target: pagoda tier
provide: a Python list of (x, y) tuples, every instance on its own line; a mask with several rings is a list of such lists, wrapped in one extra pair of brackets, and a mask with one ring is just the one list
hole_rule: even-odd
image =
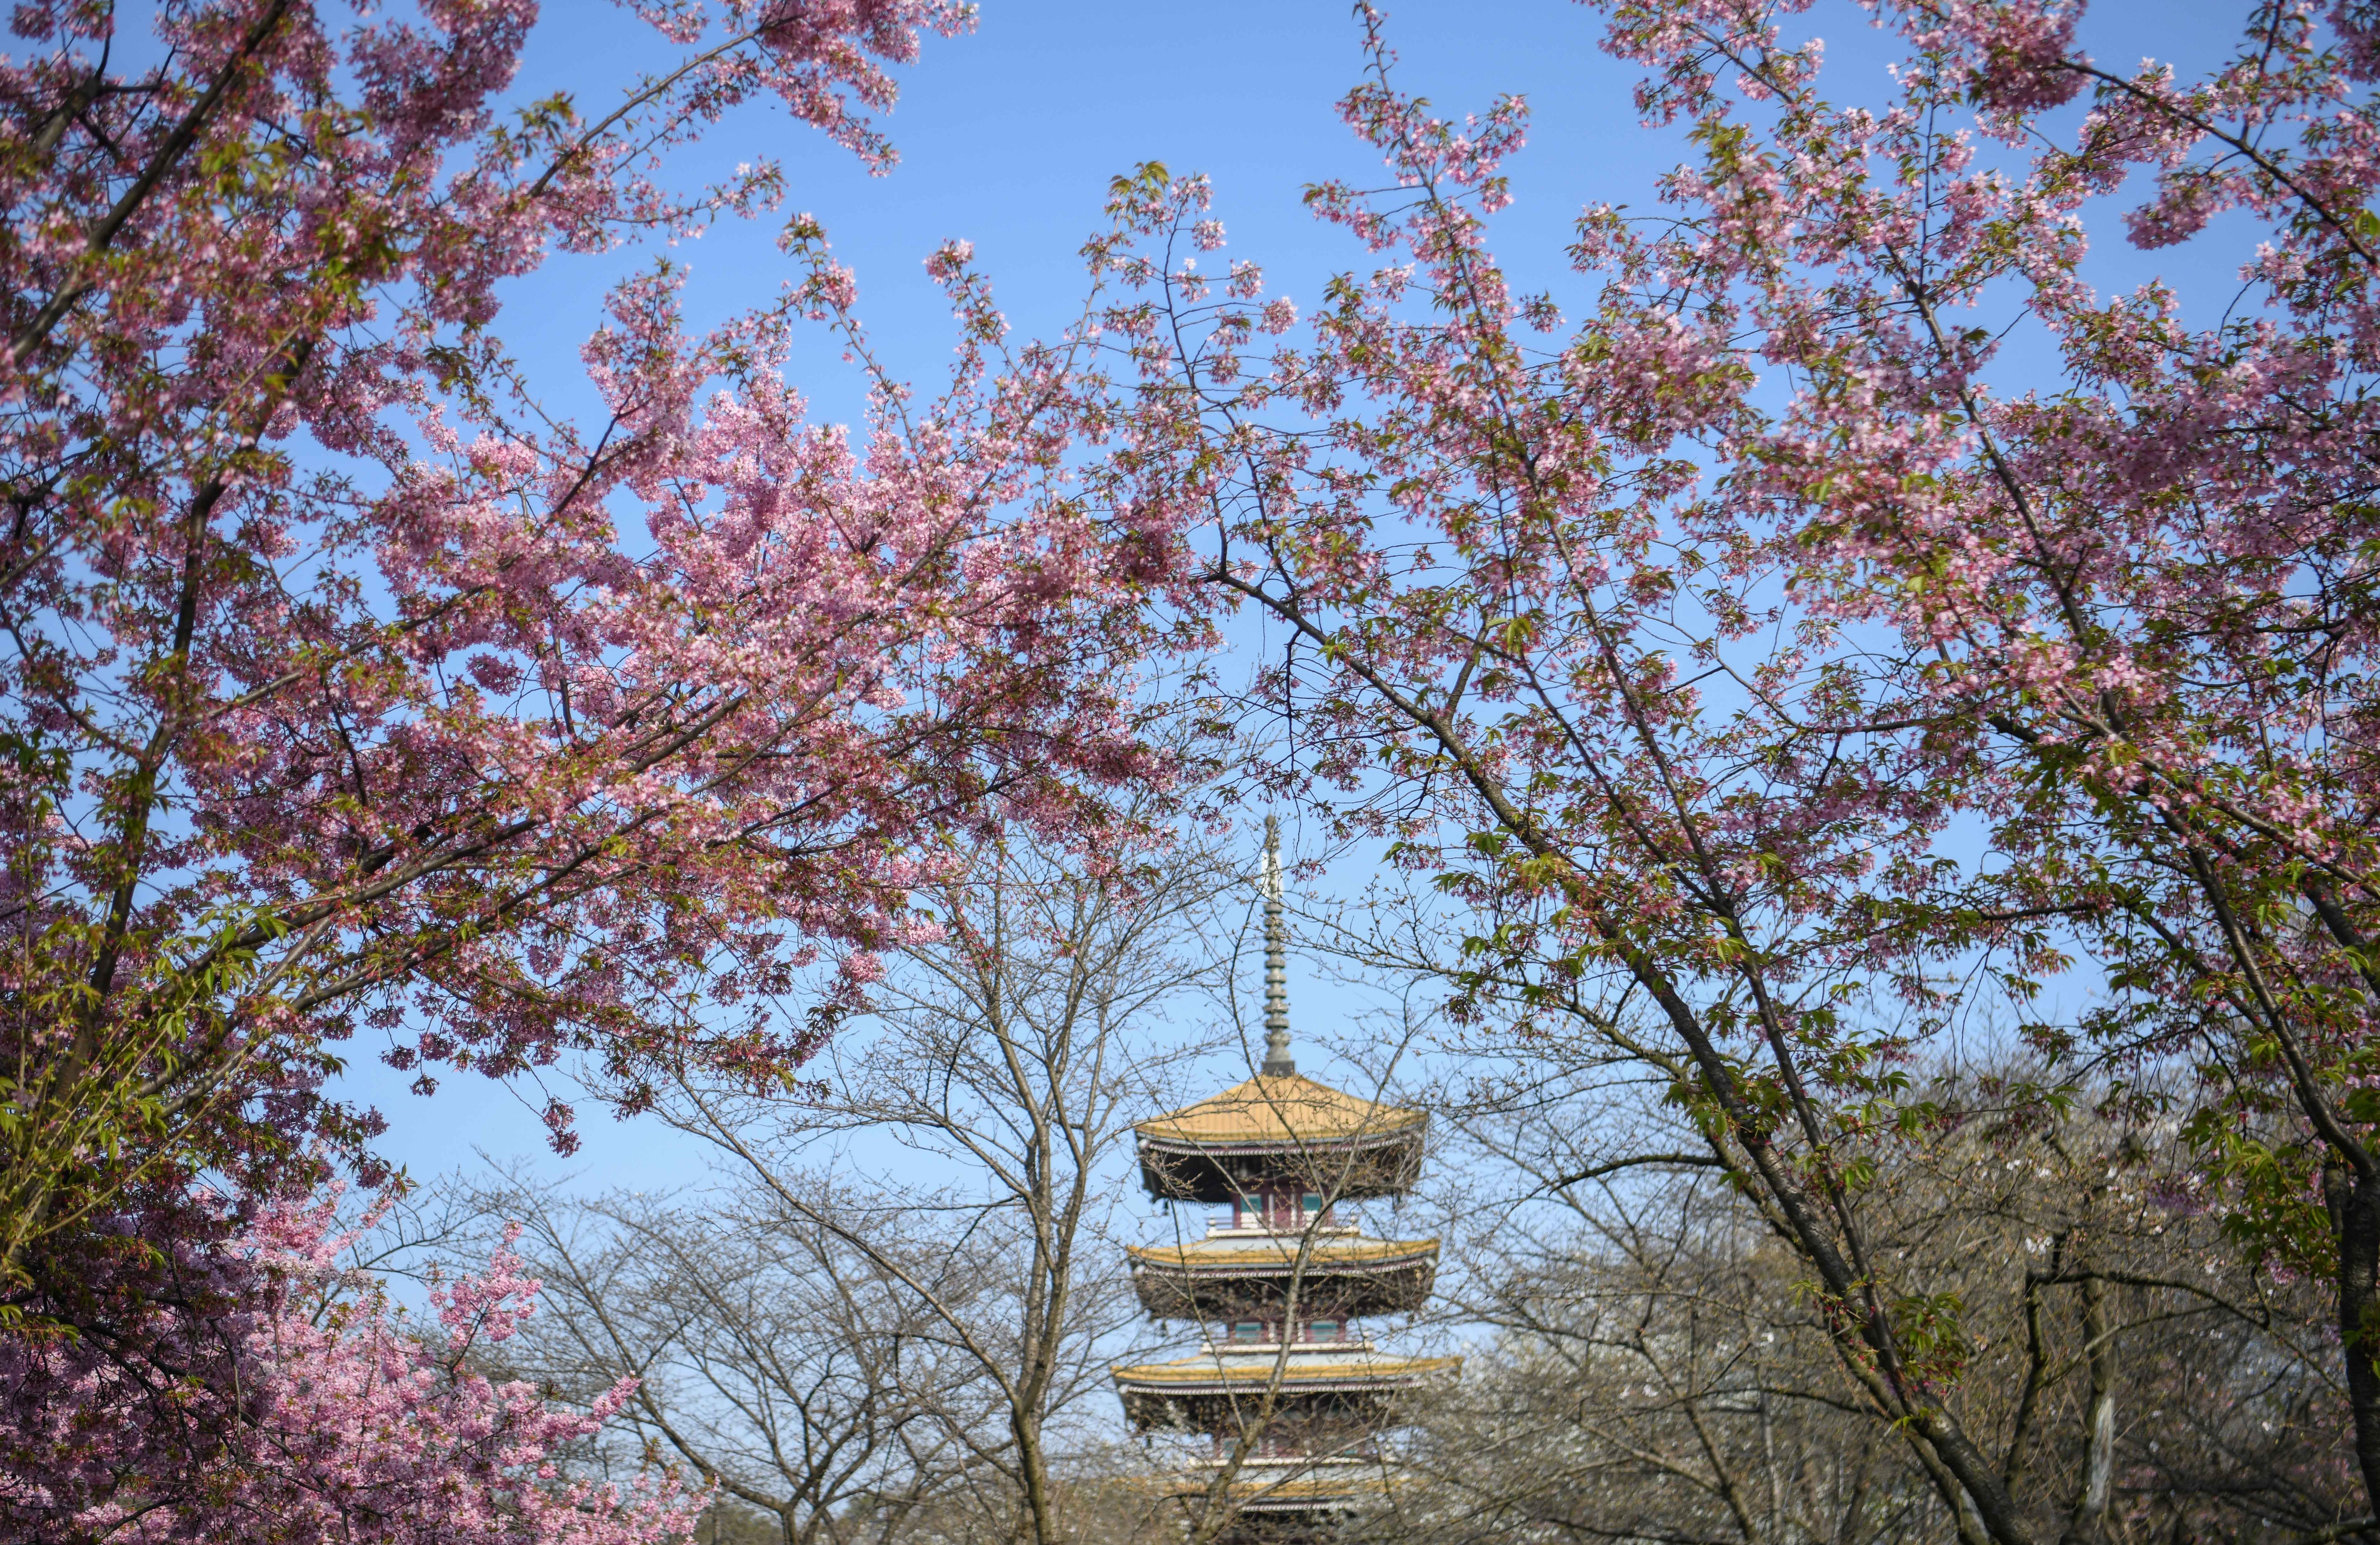
[(1169, 1429), (1233, 1435), (1258, 1415), (1269, 1392), (1273, 1425), (1308, 1440), (1334, 1429), (1368, 1433), (1391, 1416), (1402, 1396), (1433, 1377), (1460, 1368), (1460, 1357), (1398, 1357), (1377, 1351), (1368, 1342), (1308, 1342), (1283, 1348), (1277, 1343), (1219, 1343), (1198, 1356), (1170, 1362), (1114, 1367), (1111, 1370), (1130, 1422), (1139, 1430)]
[(1427, 1125), (1425, 1113), (1379, 1104), (1333, 1089), (1268, 1061), (1266, 1072), (1181, 1110), (1135, 1125), (1144, 1187), (1153, 1198), (1232, 1204), (1260, 1187), (1293, 1184), (1338, 1201), (1402, 1195), (1413, 1188), (1421, 1165)]
[(1267, 1229), (1211, 1228), (1205, 1238), (1172, 1247), (1127, 1247), (1135, 1285), (1143, 1307), (1155, 1319), (1205, 1320), (1254, 1319), (1277, 1324), (1283, 1318), (1293, 1290), (1298, 1317), (1344, 1319), (1418, 1309), (1431, 1292), (1439, 1256), (1438, 1240), (1386, 1241), (1366, 1239), (1353, 1230), (1320, 1228), (1301, 1257), (1301, 1238)]

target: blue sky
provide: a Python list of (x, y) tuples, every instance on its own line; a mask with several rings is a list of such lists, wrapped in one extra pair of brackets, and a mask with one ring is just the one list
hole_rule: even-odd
[[(953, 335), (921, 260), (948, 237), (971, 239), (1013, 324), (1026, 335), (1053, 333), (1071, 320), (1084, 286), (1077, 248), (1099, 225), (1107, 179), (1146, 159), (1211, 176), (1233, 255), (1263, 263), (1272, 289), (1311, 306), (1328, 274), (1366, 261), (1349, 238), (1307, 216), (1299, 192), (1320, 178), (1373, 179), (1378, 164), (1340, 124), (1332, 105), (1363, 68), (1358, 24), (1340, 0), (1224, 0), (1196, 7), (1109, 0), (985, 0), (974, 34), (929, 41), (885, 125), (902, 153), (890, 176), (872, 178), (813, 133), (758, 109), (729, 119), (677, 171), (688, 179), (766, 153), (782, 157), (790, 171), (786, 209), (814, 212), (859, 278), (862, 310), (892, 368), (929, 387), (948, 359)], [(1599, 52), (1597, 17), (1560, 0), (1406, 0), (1391, 6), (1389, 31), (1402, 55), (1398, 82), (1451, 115), (1484, 108), (1500, 91), (1525, 95), (1533, 111), (1529, 148), (1513, 166), (1516, 204), (1500, 222), (1497, 245), (1524, 286), (1555, 282), (1576, 212), (1597, 201), (1652, 206), (1655, 178), (1688, 151), (1681, 131), (1640, 128), (1629, 98), (1635, 71)], [(391, 1118), (385, 1151), (423, 1176), (468, 1163), (475, 1146), (498, 1158), (543, 1154), (536, 1090), (518, 1100), (474, 1077), (448, 1077), (435, 1099), (416, 1099), (358, 1043), (349, 1087)], [(650, 252), (561, 261), (510, 295), (505, 331), (562, 408), (588, 406), (575, 355), (598, 321), (604, 283)], [(650, 33), (598, 0), (550, 0), (516, 93), (525, 99), (567, 89), (596, 108), (654, 58)], [(2095, 8), (2083, 32), (2095, 55), (2119, 68), (2150, 53), (2202, 67), (2231, 38), (2240, 6), (2135, 1)], [(767, 298), (793, 271), (772, 246), (780, 216), (715, 230), (674, 254), (693, 266), (687, 301), (697, 322)], [(672, 1184), (695, 1177), (699, 1158), (653, 1122), (618, 1124), (591, 1104), (581, 1107), (586, 1150), (567, 1166), (591, 1186)], [(1813, 25), (1828, 39), (1832, 95), (1879, 91), (1889, 50), (1850, 6), (1827, 6)], [(2192, 299), (2219, 300), (2239, 253), (2175, 272), (2176, 256), (2130, 253), (2101, 235), (2101, 282), (2128, 285), (2156, 272), (2183, 280)], [(852, 420), (861, 402), (857, 379), (821, 335), (795, 360), (794, 374), (821, 419)], [(1302, 1027), (1328, 1031), (1346, 998), (1300, 964), (1291, 983)]]

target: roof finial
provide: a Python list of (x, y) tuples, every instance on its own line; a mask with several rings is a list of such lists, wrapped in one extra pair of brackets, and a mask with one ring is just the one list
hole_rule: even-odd
[(1286, 931), (1283, 918), (1282, 887), (1277, 817), (1267, 816), (1263, 879), (1266, 954), (1265, 993), (1267, 1043), (1261, 1073), (1269, 1077), (1294, 1074), (1296, 1065), (1290, 1056), (1285, 980)]

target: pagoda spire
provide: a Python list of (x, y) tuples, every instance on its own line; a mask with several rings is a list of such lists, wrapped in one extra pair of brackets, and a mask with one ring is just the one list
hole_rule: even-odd
[(1266, 1056), (1260, 1070), (1267, 1077), (1294, 1074), (1295, 1064), (1290, 1054), (1285, 963), (1286, 933), (1283, 911), (1278, 819), (1267, 816), (1263, 879), (1266, 956), (1265, 983)]

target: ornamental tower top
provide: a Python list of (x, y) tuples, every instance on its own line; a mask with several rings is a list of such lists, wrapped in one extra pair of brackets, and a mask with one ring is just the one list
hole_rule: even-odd
[(1267, 1053), (1259, 1071), (1268, 1077), (1294, 1075), (1295, 1065), (1290, 1055), (1286, 992), (1286, 931), (1283, 915), (1278, 819), (1267, 816), (1263, 877), (1266, 950), (1265, 962)]

